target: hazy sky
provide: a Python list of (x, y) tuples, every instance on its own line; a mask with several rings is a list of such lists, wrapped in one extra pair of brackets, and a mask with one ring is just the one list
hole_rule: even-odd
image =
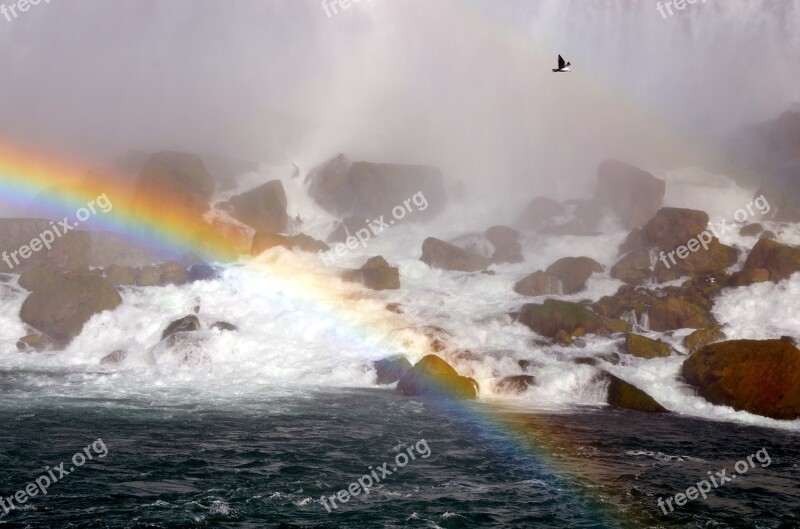
[[(650, 149), (672, 141), (691, 143), (751, 120), (772, 118), (800, 98), (800, 0), (701, 0), (664, 20), (651, 0), (363, 0), (329, 18), (318, 0), (53, 0), (34, 6), (10, 22), (0, 16), (0, 136), (3, 140), (76, 155), (107, 156), (130, 149), (210, 150), (262, 160), (273, 158), (311, 164), (340, 151), (369, 160), (438, 164), (450, 175), (472, 182), (502, 181), (507, 188), (533, 180), (558, 191), (566, 177), (583, 178), (606, 155), (646, 160)], [(558, 52), (573, 62), (573, 74), (551, 74)]]

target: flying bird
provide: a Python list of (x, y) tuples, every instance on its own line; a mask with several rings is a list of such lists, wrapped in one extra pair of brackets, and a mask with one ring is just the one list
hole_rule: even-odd
[(552, 71), (556, 73), (567, 72), (571, 72), (570, 68), (568, 67), (572, 64), (569, 62), (565, 62), (565, 61), (561, 55), (559, 55), (558, 58), (558, 69), (553, 69)]

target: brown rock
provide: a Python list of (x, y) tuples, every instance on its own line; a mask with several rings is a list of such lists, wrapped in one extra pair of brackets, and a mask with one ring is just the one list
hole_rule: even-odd
[(151, 286), (158, 286), (161, 281), (161, 271), (157, 267), (151, 266), (147, 266), (141, 268), (138, 272), (135, 285), (144, 287)]
[(705, 346), (710, 344), (724, 340), (726, 336), (719, 325), (714, 325), (704, 329), (699, 329), (693, 332), (684, 338), (683, 343), (684, 347), (692, 353), (693, 353)]
[(514, 291), (525, 296), (536, 296), (560, 294), (559, 287), (560, 286), (558, 278), (547, 274), (540, 270), (525, 277), (516, 283), (514, 287)]
[(430, 237), (423, 242), (421, 260), (433, 268), (470, 272), (474, 272), (482, 270), (488, 267), (490, 263), (489, 259), (436, 238)]
[(669, 357), (671, 354), (671, 349), (669, 345), (659, 340), (654, 340), (641, 335), (631, 334), (627, 334), (624, 346), (624, 352), (631, 355), (642, 358), (649, 359), (660, 357)]
[(106, 278), (110, 284), (117, 286), (118, 285), (132, 285), (136, 284), (136, 269), (132, 267), (128, 266), (110, 265), (105, 271)]
[(606, 331), (603, 320), (593, 312), (579, 304), (558, 300), (548, 299), (542, 304), (526, 304), (520, 309), (519, 321), (541, 335), (553, 338), (562, 330), (573, 337), (588, 333), (600, 334)]
[(780, 420), (794, 420), (800, 417), (800, 350), (790, 343), (779, 340), (736, 340), (707, 345), (687, 359), (683, 364), (682, 373), (688, 383), (698, 388), (698, 393), (709, 402)]
[(800, 248), (782, 244), (770, 239), (759, 239), (748, 256), (742, 270), (765, 269), (769, 271), (769, 279), (772, 281), (779, 281), (787, 278), (795, 272), (800, 271)]
[(227, 210), (239, 221), (250, 226), (259, 231), (283, 232), (287, 228), (288, 217), (286, 212), (287, 200), (282, 182), (278, 180), (273, 180), (247, 192), (234, 196), (226, 203), (221, 206)]
[(347, 281), (358, 282), (373, 290), (387, 290), (400, 288), (399, 269), (396, 267), (391, 267), (383, 257), (379, 256), (369, 259), (359, 270), (350, 270), (343, 273), (342, 278)]
[(477, 397), (478, 386), (477, 382), (470, 378), (461, 376), (446, 362), (435, 355), (427, 355), (400, 379), (397, 389), (401, 394), (408, 396), (428, 396), (464, 399), (473, 399)]
[(702, 307), (681, 299), (675, 298), (667, 298), (654, 302), (649, 312), (650, 328), (655, 331), (661, 332), (684, 328), (702, 328), (707, 326), (710, 322), (710, 317), (706, 311)]
[(545, 197), (536, 197), (531, 202), (523, 211), (515, 223), (516, 228), (528, 231), (536, 231), (554, 225), (556, 218), (565, 214), (565, 207), (558, 202), (552, 199)]
[(599, 273), (604, 271), (604, 267), (591, 258), (585, 257), (566, 257), (556, 261), (545, 270), (546, 274), (557, 277), (561, 283), (563, 294), (571, 294), (579, 292), (585, 288), (585, 284), (589, 277), (594, 273)]
[(654, 413), (663, 413), (669, 411), (643, 391), (629, 383), (605, 371), (604, 375), (609, 381), (608, 398), (608, 402), (611, 406), (624, 409)]
[(373, 365), (376, 371), (376, 384), (381, 385), (387, 385), (399, 381), (408, 371), (412, 369), (412, 365), (408, 359), (403, 355), (397, 355), (374, 362)]
[(662, 203), (665, 192), (665, 182), (649, 173), (626, 163), (613, 160), (605, 160), (599, 166), (597, 172), (598, 185), (596, 192), (596, 197), (599, 202), (611, 208), (619, 218), (627, 229), (631, 229), (645, 224), (658, 210)]
[(19, 279), (19, 285), (29, 291), (33, 291), (39, 288), (45, 287), (54, 282), (63, 275), (57, 268), (51, 265), (44, 265), (39, 267), (30, 269), (22, 273)]
[(496, 383), (493, 391), (498, 394), (504, 394), (519, 395), (526, 392), (528, 388), (535, 385), (536, 383), (535, 377), (528, 375), (514, 375), (505, 377)]

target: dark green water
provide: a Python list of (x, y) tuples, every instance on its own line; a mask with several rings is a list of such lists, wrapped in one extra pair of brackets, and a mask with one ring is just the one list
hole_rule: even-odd
[[(453, 528), (604, 527), (783, 528), (800, 527), (800, 480), (798, 434), (694, 419), (591, 409), (555, 414), (507, 414), (511, 428), (481, 419), (491, 405), (479, 402), (457, 408), (400, 397), (389, 391), (354, 390), (331, 393), (305, 393), (279, 400), (202, 403), (172, 407), (135, 400), (7, 400), (0, 408), (0, 490), (5, 498), (88, 445), (101, 437), (108, 450), (107, 457), (88, 462), (18, 509), (0, 516), (1, 528), (87, 528), (296, 527), (363, 528), (402, 527)], [(726, 467), (764, 447), (773, 461), (768, 468), (758, 467), (665, 517), (655, 499), (684, 491), (711, 472)], [(373, 467), (390, 462), (424, 438), (430, 451), (384, 478), (367, 496), (360, 494), (329, 514), (318, 498), (336, 494)]]

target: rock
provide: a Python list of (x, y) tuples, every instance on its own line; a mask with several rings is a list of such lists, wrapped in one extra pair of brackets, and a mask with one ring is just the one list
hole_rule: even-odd
[(116, 286), (121, 285), (136, 285), (136, 280), (137, 272), (135, 268), (128, 266), (110, 265), (105, 271), (105, 277), (109, 283)]
[(238, 327), (235, 325), (228, 322), (222, 321), (218, 321), (211, 325), (210, 329), (214, 330), (225, 331), (231, 332), (238, 331)]
[(400, 288), (399, 269), (396, 267), (391, 267), (383, 257), (379, 256), (369, 259), (359, 270), (349, 270), (342, 274), (342, 278), (347, 281), (358, 282), (373, 290), (387, 290)]
[(158, 286), (161, 282), (161, 271), (157, 267), (151, 266), (141, 267), (138, 273), (136, 280), (136, 285), (141, 287)]
[(336, 224), (333, 230), (327, 239), (327, 242), (332, 243), (345, 243), (348, 237), (354, 236), (360, 230), (367, 230), (372, 237), (372, 234), (365, 219), (359, 216), (350, 216)]
[(182, 285), (189, 282), (189, 274), (182, 264), (173, 261), (161, 264), (157, 267), (161, 274), (160, 279), (160, 285)]
[(468, 272), (474, 272), (482, 270), (488, 267), (490, 263), (489, 259), (483, 257), (436, 238), (430, 237), (423, 242), (421, 260), (433, 268), (437, 268)]
[(198, 318), (194, 315), (188, 315), (169, 324), (167, 327), (162, 333), (161, 339), (162, 341), (175, 334), (180, 332), (184, 333), (189, 332), (193, 332), (199, 330), (201, 326)]
[(710, 315), (702, 307), (684, 300), (676, 298), (666, 298), (654, 302), (649, 312), (650, 328), (655, 331), (662, 332), (684, 328), (693, 328), (697, 329), (707, 327), (710, 322)]
[(585, 288), (585, 284), (589, 277), (594, 273), (599, 273), (604, 271), (604, 267), (591, 258), (585, 257), (566, 257), (556, 261), (545, 270), (546, 275), (557, 277), (561, 284), (563, 294), (571, 294), (579, 292)]
[(526, 304), (521, 309), (519, 317), (520, 322), (526, 325), (534, 331), (543, 336), (554, 338), (562, 330), (571, 336), (577, 336), (588, 333), (601, 334), (606, 330), (603, 320), (592, 311), (576, 303), (558, 300), (548, 299), (542, 304)]
[(734, 340), (707, 345), (688, 358), (683, 364), (682, 373), (688, 383), (698, 388), (698, 394), (713, 404), (726, 406), (779, 420), (794, 420), (800, 417), (800, 351), (793, 344), (779, 340)]
[(497, 382), (494, 389), (495, 393), (500, 394), (506, 394), (519, 395), (526, 392), (528, 388), (535, 385), (536, 383), (535, 377), (528, 375), (512, 375), (504, 378)]
[(568, 346), (573, 344), (573, 339), (570, 333), (562, 329), (558, 331), (554, 338), (554, 341), (562, 345)]
[(90, 232), (91, 253), (88, 264), (94, 267), (105, 268), (115, 265), (131, 267), (144, 266), (154, 261), (153, 257), (148, 249), (131, 242), (130, 238), (119, 234), (106, 232)]
[(522, 230), (535, 232), (541, 229), (553, 226), (557, 217), (564, 215), (566, 211), (563, 205), (552, 199), (545, 197), (536, 197), (526, 207), (518, 218), (514, 225), (518, 228)]
[(617, 216), (628, 230), (643, 225), (656, 214), (662, 203), (665, 192), (665, 182), (657, 178), (648, 172), (625, 163), (613, 160), (605, 160), (599, 166), (597, 172), (598, 183), (595, 195), (598, 202), (610, 208)]
[(630, 329), (630, 325), (627, 321), (620, 319), (611, 319), (606, 322), (606, 327), (607, 325), (609, 331), (613, 333), (628, 333)]
[(0, 282), (5, 283), (6, 283), (10, 282), (12, 278), (10, 275), (2, 273), (0, 273)]
[(152, 155), (144, 165), (136, 183), (136, 191), (138, 199), (145, 207), (152, 208), (152, 197), (163, 197), (165, 204), (175, 205), (179, 208), (202, 214), (210, 208), (208, 202), (215, 189), (214, 181), (200, 158), (194, 155), (175, 152), (160, 152)]
[(433, 218), (443, 211), (447, 201), (443, 176), (439, 168), (422, 166), (360, 162), (351, 163), (342, 154), (309, 172), (309, 195), (324, 209), (334, 214), (344, 216), (358, 216), (364, 219), (378, 220), (383, 214), (387, 223), (395, 217), (392, 213), (395, 208), (404, 210), (403, 222), (423, 222)]
[(47, 349), (56, 347), (57, 345), (51, 339), (44, 335), (36, 334), (29, 334), (19, 339), (16, 345), (18, 350), (24, 352), (32, 350), (39, 352), (41, 352)]
[(381, 385), (387, 385), (399, 381), (408, 371), (412, 369), (412, 365), (404, 355), (397, 355), (373, 362), (373, 365), (376, 371), (376, 384)]
[(22, 273), (18, 282), (21, 287), (29, 291), (33, 291), (37, 289), (45, 287), (54, 282), (63, 275), (53, 265), (44, 265), (39, 267), (30, 269)]
[(623, 380), (605, 371), (603, 376), (609, 380), (608, 396), (608, 404), (617, 408), (646, 412), (657, 413), (667, 412), (668, 410), (661, 405), (645, 392)]
[(390, 303), (386, 305), (386, 310), (395, 314), (404, 314), (404, 311), (401, 304), (397, 303)]
[(190, 282), (214, 280), (219, 279), (220, 273), (212, 266), (205, 263), (197, 263), (190, 266), (188, 273), (188, 279)]
[(554, 295), (561, 294), (560, 289), (560, 283), (558, 278), (547, 274), (543, 271), (539, 270), (523, 278), (514, 285), (514, 291), (519, 294), (526, 296), (533, 296)]
[[(0, 256), (5, 252), (7, 258), (0, 259), (0, 272), (19, 274), (27, 270), (45, 265), (50, 265), (61, 270), (68, 270), (88, 266), (92, 250), (92, 241), (89, 233), (82, 231), (73, 230), (59, 237), (54, 236), (54, 241), (49, 249), (42, 247), (36, 252), (30, 246), (31, 241), (38, 238), (45, 233), (53, 234), (51, 221), (43, 219), (13, 219), (0, 219)], [(23, 252), (27, 253), (30, 249), (30, 253), (26, 259)], [(24, 246), (29, 250), (21, 250)]]
[(618, 279), (630, 285), (638, 285), (643, 283), (651, 277), (651, 262), (650, 251), (645, 248), (640, 248), (632, 251), (627, 254), (614, 265), (611, 269), (610, 274), (612, 278)]
[(476, 381), (470, 378), (461, 376), (446, 362), (436, 355), (430, 354), (421, 359), (418, 363), (401, 378), (396, 389), (405, 396), (427, 396), (463, 399), (473, 399), (477, 397), (478, 385)]
[(728, 282), (728, 286), (734, 287), (747, 286), (756, 283), (770, 281), (770, 270), (763, 268), (753, 268), (751, 269), (746, 269), (733, 273)]
[(251, 253), (253, 255), (259, 255), (266, 251), (276, 247), (283, 247), (289, 250), (299, 250), (311, 253), (316, 253), (331, 250), (328, 245), (305, 234), (299, 234), (292, 236), (288, 236), (266, 231), (259, 231), (254, 235)]
[(516, 263), (523, 262), (522, 249), (519, 239), (521, 234), (512, 228), (505, 226), (493, 226), (485, 232), (486, 239), (493, 245), (495, 249), (491, 257), (492, 262), (497, 263)]
[(307, 235), (302, 233), (297, 234), (286, 238), (290, 249), (294, 250), (298, 250), (310, 253), (324, 252), (330, 250), (330, 247), (325, 243)]
[(232, 216), (241, 222), (252, 227), (258, 231), (282, 232), (286, 230), (288, 219), (286, 210), (287, 206), (287, 199), (281, 180), (273, 180), (251, 190), (233, 197), (220, 207), (230, 212)]
[(127, 352), (123, 350), (117, 350), (103, 357), (100, 361), (100, 365), (116, 365), (120, 364), (126, 360), (127, 356)]
[(752, 223), (754, 224), (749, 224), (743, 227), (739, 230), (739, 234), (743, 236), (750, 236), (754, 237), (757, 236), (764, 231), (763, 225), (759, 223)]
[(22, 305), (20, 316), (23, 322), (48, 335), (63, 345), (79, 335), (85, 323), (94, 315), (104, 311), (115, 309), (122, 301), (115, 288), (103, 278), (95, 276), (83, 276), (72, 279), (59, 278), (45, 286), (32, 292)]
[(782, 244), (772, 240), (763, 238), (758, 240), (748, 256), (743, 267), (742, 271), (747, 271), (757, 269), (766, 269), (769, 273), (769, 280), (776, 282), (787, 278), (800, 269), (800, 247), (796, 247)]
[(624, 352), (631, 355), (642, 358), (649, 359), (660, 357), (669, 357), (671, 354), (671, 349), (669, 345), (659, 340), (654, 340), (641, 335), (631, 334), (627, 334), (624, 346)]
[(693, 353), (705, 346), (710, 344), (724, 340), (726, 336), (719, 325), (714, 325), (703, 329), (699, 329), (686, 336), (683, 341), (683, 346), (692, 353)]

